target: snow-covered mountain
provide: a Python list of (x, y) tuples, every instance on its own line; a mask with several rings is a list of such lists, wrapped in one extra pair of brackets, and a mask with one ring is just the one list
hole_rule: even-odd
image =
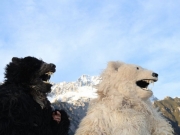
[[(81, 77), (76, 80), (78, 81), (70, 82), (61, 82), (53, 85), (52, 90), (52, 91), (48, 96), (48, 98), (51, 102), (55, 108), (60, 109), (64, 109), (68, 114), (70, 118), (71, 122), (70, 131), (69, 135), (74, 135), (75, 130), (78, 128), (79, 123), (84, 116), (85, 116), (90, 99), (91, 100), (98, 97), (96, 91), (98, 90), (94, 87), (97, 85), (98, 85), (101, 80), (99, 76), (95, 76), (83, 75)], [(153, 102), (159, 99), (153, 96), (149, 99)]]
[(48, 98), (55, 108), (60, 109), (64, 109), (68, 114), (70, 118), (71, 122), (70, 131), (69, 135), (74, 135), (74, 133), (78, 126), (81, 119), (85, 116), (90, 99), (91, 100), (98, 97), (96, 91), (98, 90), (94, 87), (100, 82), (100, 78), (98, 76), (94, 76), (82, 75), (81, 77), (76, 80), (78, 81), (70, 82), (61, 82), (53, 85), (51, 93), (48, 96)]
[(73, 102), (78, 99), (83, 98), (86, 100), (89, 98), (95, 98), (97, 96), (95, 92), (96, 92), (96, 90), (95, 86), (100, 82), (100, 78), (98, 76), (94, 76), (82, 75), (81, 77), (76, 80), (78, 81), (70, 82), (62, 82), (55, 84), (52, 86), (52, 90), (48, 97), (48, 99), (52, 102), (59, 101), (63, 101), (67, 98), (69, 99), (68, 102)]

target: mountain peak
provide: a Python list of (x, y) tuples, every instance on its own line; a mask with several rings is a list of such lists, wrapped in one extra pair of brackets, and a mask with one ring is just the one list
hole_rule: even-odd
[(98, 76), (91, 76), (87, 75), (84, 75), (80, 76), (76, 82), (77, 82), (78, 86), (90, 86), (97, 85), (100, 81), (100, 77)]

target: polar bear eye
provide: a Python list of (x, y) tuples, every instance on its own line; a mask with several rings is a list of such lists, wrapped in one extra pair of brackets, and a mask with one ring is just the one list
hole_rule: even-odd
[(137, 67), (137, 70), (139, 70), (139, 67)]

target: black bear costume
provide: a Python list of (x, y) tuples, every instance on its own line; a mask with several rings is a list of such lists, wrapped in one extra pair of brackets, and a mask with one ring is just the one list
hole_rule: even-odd
[(53, 63), (48, 64), (34, 57), (27, 56), (29, 57), (21, 58), (13, 57), (11, 62), (6, 66), (5, 71), (5, 78), (4, 83), (0, 85), (0, 135), (67, 135), (68, 133), (70, 122), (67, 115), (65, 111), (61, 110), (57, 110), (61, 113), (61, 120), (58, 124), (57, 121), (53, 120), (52, 116), (53, 110), (50, 103), (47, 98), (47, 94), (51, 91), (51, 85), (49, 81), (51, 74), (55, 72), (56, 67)]

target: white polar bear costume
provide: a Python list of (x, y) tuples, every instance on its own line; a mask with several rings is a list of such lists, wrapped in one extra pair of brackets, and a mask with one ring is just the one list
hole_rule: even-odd
[(115, 62), (111, 61), (113, 62), (109, 62), (107, 67), (104, 71), (101, 76), (102, 80), (97, 88), (98, 98), (91, 101), (86, 115), (82, 120), (75, 134), (76, 135), (173, 135), (173, 130), (171, 126), (165, 118), (155, 109), (154, 109), (152, 104), (148, 99), (153, 95), (152, 91), (148, 89), (148, 84), (158, 81), (158, 74), (151, 71), (135, 65), (127, 64), (120, 62)]

